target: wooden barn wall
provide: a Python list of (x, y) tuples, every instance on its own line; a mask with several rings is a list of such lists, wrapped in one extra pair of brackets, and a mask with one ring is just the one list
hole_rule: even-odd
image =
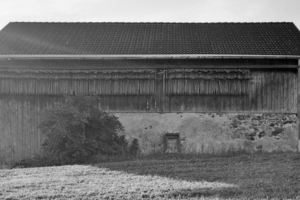
[(296, 113), (297, 97), (297, 74), (295, 70), (262, 70), (255, 69), (251, 70), (236, 70), (212, 71), (208, 70), (205, 74), (203, 71), (197, 72), (197, 70), (186, 70), (185, 73), (176, 72), (176, 70), (172, 70), (171, 73), (166, 73), (164, 78), (166, 87), (165, 106), (165, 110), (171, 111), (192, 112), (254, 112), (287, 113)]
[(87, 70), (89, 71), (81, 70), (12, 70), (10, 71), (0, 72), (0, 89), (2, 94), (17, 95), (32, 95), (43, 99), (52, 96), (72, 95), (83, 94), (85, 95), (90, 94), (101, 95), (101, 103), (100, 107), (104, 110), (109, 111), (155, 111), (154, 107), (155, 105), (153, 97), (155, 92), (155, 70)]
[(56, 96), (80, 94), (93, 94), (100, 95), (102, 98), (100, 107), (104, 110), (118, 112), (265, 112), (288, 113), (296, 113), (296, 101), (297, 87), (296, 70), (292, 69), (219, 69), (145, 69), (123, 70), (19, 70), (0, 70), (0, 90), (2, 95), (25, 95), (36, 96), (36, 98), (47, 99)]
[(50, 71), (44, 70), (2, 70), (0, 72), (0, 137), (0, 150), (6, 154), (9, 159), (16, 160), (28, 157), (40, 152), (43, 136), (38, 128), (41, 113), (45, 108), (53, 106), (54, 102), (63, 101), (63, 95), (84, 94), (94, 94), (102, 96), (100, 106), (104, 110), (112, 112), (234, 112), (274, 113), (296, 113), (297, 74), (295, 69), (276, 70), (256, 69), (170, 69), (124, 70), (54, 70)]
[(1, 136), (0, 145), (0, 161), (12, 162), (27, 158), (40, 153), (41, 146), (45, 138), (45, 137), (41, 132), (38, 127), (41, 121), (41, 113), (45, 108), (53, 106), (53, 102), (57, 102), (62, 100), (62, 98), (58, 96), (50, 96), (46, 97), (30, 95), (5, 95), (1, 94), (0, 97), (0, 138)]

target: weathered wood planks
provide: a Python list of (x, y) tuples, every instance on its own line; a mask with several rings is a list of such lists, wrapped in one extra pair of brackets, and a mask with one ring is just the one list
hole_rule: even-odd
[(80, 94), (94, 94), (102, 97), (101, 108), (106, 111), (123, 112), (240, 112), (248, 112), (293, 113), (297, 113), (297, 73), (295, 69), (251, 69), (241, 71), (237, 69), (215, 69), (217, 70), (207, 69), (196, 70), (190, 69), (154, 69), (148, 70), (137, 69), (133, 70), (91, 70), (76, 70), (71, 73), (63, 70), (56, 70), (51, 72), (38, 70), (39, 71), (29, 70), (20, 72), (16, 71), (0, 71), (0, 90), (2, 95), (28, 95), (34, 98), (41, 96), (45, 97)]

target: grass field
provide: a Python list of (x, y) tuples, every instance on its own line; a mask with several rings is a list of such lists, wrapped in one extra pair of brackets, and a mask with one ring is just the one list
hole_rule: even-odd
[(84, 165), (53, 167), (4, 170), (0, 170), (0, 199), (168, 199), (220, 199), (235, 198), (244, 199), (248, 198), (253, 199), (269, 199), (273, 198), (278, 199), (300, 199), (300, 155), (295, 153), (279, 153), (277, 154), (245, 154), (229, 156), (187, 156), (173, 155), (150, 158), (145, 158), (141, 160), (117, 162), (113, 162), (98, 164), (92, 166)]

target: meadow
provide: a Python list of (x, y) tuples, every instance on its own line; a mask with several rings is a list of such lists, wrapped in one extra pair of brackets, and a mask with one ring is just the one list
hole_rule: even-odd
[(0, 170), (0, 199), (300, 199), (300, 155), (296, 153), (280, 153), (264, 154), (243, 154), (223, 156), (175, 155), (168, 155), (150, 156), (133, 160), (117, 161), (113, 161), (84, 165), (32, 168), (6, 169)]

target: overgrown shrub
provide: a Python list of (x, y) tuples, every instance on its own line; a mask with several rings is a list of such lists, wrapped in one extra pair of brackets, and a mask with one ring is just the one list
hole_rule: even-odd
[(46, 140), (43, 144), (44, 157), (54, 158), (60, 162), (57, 163), (66, 164), (81, 163), (92, 156), (98, 154), (107, 156), (112, 155), (122, 154), (126, 153), (128, 144), (124, 136), (118, 136), (119, 132), (123, 131), (123, 127), (118, 118), (99, 109), (99, 97), (95, 96), (78, 96), (70, 96), (66, 97), (64, 102), (56, 104), (53, 108), (46, 109), (43, 115), (43, 119), (40, 125), (41, 130), (46, 136)]

